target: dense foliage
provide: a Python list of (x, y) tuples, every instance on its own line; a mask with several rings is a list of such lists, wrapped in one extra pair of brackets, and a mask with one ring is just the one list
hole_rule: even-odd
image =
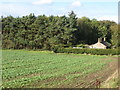
[(119, 55), (120, 53), (120, 51), (117, 49), (80, 49), (66, 48), (57, 48), (59, 49), (55, 49), (54, 52), (57, 53), (68, 53), (81, 54), (86, 54), (99, 55)]
[(70, 12), (68, 16), (48, 16), (42, 15), (36, 16), (33, 14), (27, 15), (29, 16), (17, 17), (8, 16), (6, 17), (1, 17), (2, 27), (2, 47), (10, 49), (10, 48), (17, 49), (27, 49), (25, 48), (34, 49), (45, 49), (50, 50), (56, 46), (56, 45), (60, 46), (62, 45), (71, 46), (81, 44), (92, 44), (97, 42), (97, 38), (102, 37), (107, 37), (107, 41), (111, 42), (114, 47), (116, 47), (120, 45), (117, 40), (118, 40), (118, 33), (116, 37), (117, 30), (118, 31), (116, 23), (111, 21), (98, 21), (95, 19), (90, 20), (88, 17), (77, 18), (75, 13), (73, 11), (71, 12)]

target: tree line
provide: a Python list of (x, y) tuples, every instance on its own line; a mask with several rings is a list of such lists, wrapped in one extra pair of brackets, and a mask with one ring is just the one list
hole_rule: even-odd
[(43, 49), (50, 50), (56, 46), (72, 46), (80, 44), (91, 44), (96, 43), (98, 38), (101, 37), (106, 37), (107, 41), (111, 43), (112, 45), (112, 46), (116, 47), (120, 46), (120, 43), (118, 43), (118, 35), (119, 35), (117, 26), (118, 26), (115, 22), (106, 20), (102, 21), (97, 21), (99, 20), (93, 19), (91, 20), (87, 17), (78, 18), (76, 15), (72, 10), (68, 15), (69, 16), (62, 15), (64, 16), (52, 16), (54, 15), (48, 16), (43, 15), (35, 16), (34, 14), (30, 14), (26, 16), (20, 17), (6, 16), (8, 17), (1, 17), (2, 29), (2, 47), (4, 48), (11, 49), (9, 48), (18, 49)]

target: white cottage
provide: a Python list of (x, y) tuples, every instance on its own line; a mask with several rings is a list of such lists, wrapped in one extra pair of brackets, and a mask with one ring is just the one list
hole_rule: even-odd
[(102, 38), (98, 38), (98, 42), (95, 44), (89, 46), (89, 48), (101, 49), (105, 49), (110, 47), (112, 45), (110, 43), (106, 42), (106, 38), (104, 38), (104, 41)]

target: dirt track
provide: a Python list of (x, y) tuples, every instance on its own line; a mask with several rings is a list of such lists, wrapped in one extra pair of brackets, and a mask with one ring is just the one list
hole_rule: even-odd
[[(105, 82), (104, 82), (102, 87), (111, 88), (113, 88), (111, 85), (110, 81), (114, 79), (118, 79), (118, 70), (117, 70), (109, 77), (108, 78)], [(113, 80), (112, 83), (114, 83)]]
[[(97, 72), (97, 73), (93, 73), (93, 74), (91, 74), (89, 77), (90, 77), (90, 79), (93, 79), (94, 81), (92, 83), (89, 83), (89, 85), (87, 86), (88, 88), (94, 88), (96, 86), (92, 84), (96, 82), (95, 78), (98, 78), (99, 81), (101, 82), (101, 84), (104, 84), (106, 81), (107, 80), (112, 77), (111, 76), (116, 72), (117, 72), (118, 69), (118, 58), (117, 57), (114, 57), (114, 58), (112, 57), (106, 58), (105, 60), (111, 59), (114, 60), (114, 61), (111, 62), (105, 67), (104, 70)], [(105, 88), (107, 88), (106, 86)], [(86, 87), (86, 86), (85, 86)]]

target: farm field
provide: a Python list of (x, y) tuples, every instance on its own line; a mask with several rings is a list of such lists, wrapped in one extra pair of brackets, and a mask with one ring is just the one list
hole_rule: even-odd
[(64, 54), (56, 53), (45, 51), (36, 51), (18, 50), (3, 50), (2, 53), (2, 75), (3, 81), (2, 79), (3, 84), (2, 87), (21, 88), (66, 88), (81, 88), (96, 87), (91, 83), (94, 83), (96, 79), (100, 80), (100, 82), (103, 82), (111, 75), (117, 70), (117, 56), (108, 56), (102, 55), (104, 56), (96, 55), (92, 55), (72, 54)]

